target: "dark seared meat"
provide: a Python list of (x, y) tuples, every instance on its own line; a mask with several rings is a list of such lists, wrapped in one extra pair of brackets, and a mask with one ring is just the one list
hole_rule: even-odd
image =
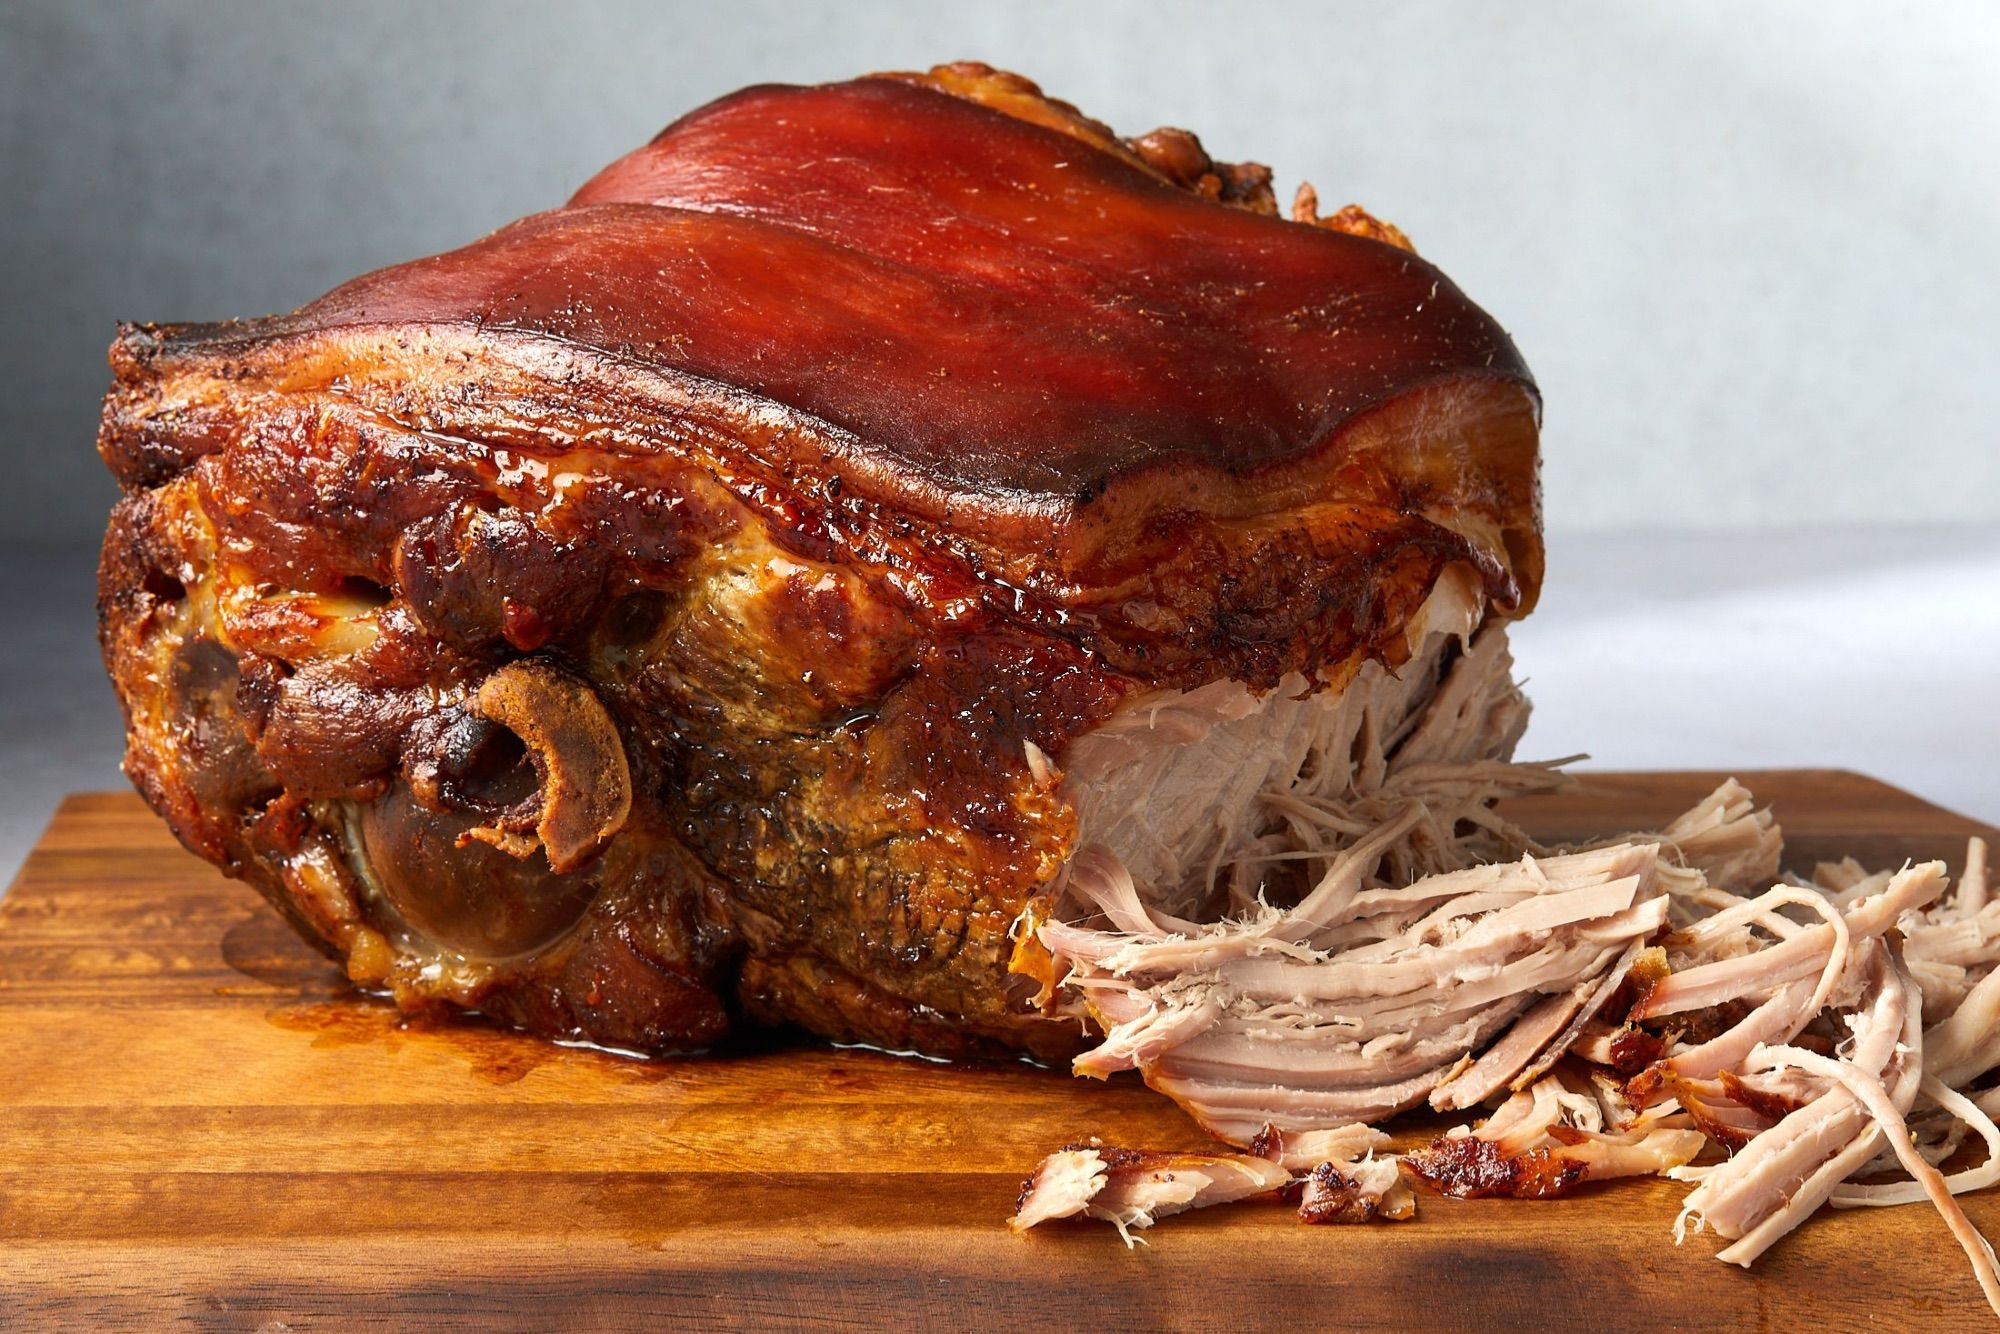
[(359, 981), (389, 986), (404, 1006), (473, 1006), (539, 1032), (658, 1052), (713, 1043), (738, 1015), (934, 1053), (1075, 1050), (1078, 1024), (1034, 1011), (1007, 970), (1013, 923), (1076, 850), (1078, 813), (1049, 764), (1137, 696), (1225, 681), (1343, 686), (1366, 660), (1404, 661), (1411, 618), (1453, 569), (1500, 611), (1525, 610), (1540, 580), (1534, 389), (1505, 334), (1443, 277), (1363, 214), (1281, 221), (1262, 169), (1215, 163), (1182, 131), (1123, 142), (1017, 79), (968, 66), (815, 88), (754, 88), (694, 113), (590, 183), (576, 200), (451, 253), (362, 277), (289, 316), (225, 325), (128, 327), (115, 344), (99, 447), (124, 489), (107, 534), (100, 583), (100, 637), (131, 726), (127, 771), (188, 846), (259, 887)]

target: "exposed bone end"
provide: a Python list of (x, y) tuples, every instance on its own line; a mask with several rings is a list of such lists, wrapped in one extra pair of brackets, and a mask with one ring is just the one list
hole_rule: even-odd
[(579, 679), (543, 660), (523, 659), (505, 665), (486, 679), (476, 697), (476, 713), (518, 734), (542, 783), (536, 796), (519, 808), (469, 830), (469, 836), (518, 858), (527, 858), (538, 846), (546, 852), (551, 869), (560, 874), (578, 867), (626, 824), (632, 801), (630, 769), (617, 729), (598, 697)]

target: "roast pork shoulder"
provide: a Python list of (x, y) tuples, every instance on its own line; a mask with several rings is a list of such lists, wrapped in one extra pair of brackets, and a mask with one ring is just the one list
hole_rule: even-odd
[[(794, 1023), (830, 1038), (951, 1056), (1022, 1051), (1061, 1060), (1094, 1046), (1108, 1069), (1147, 1062), (1100, 1044), (1143, 1003), (1075, 931), (1134, 931), (1167, 950), (1178, 927), (1294, 908), (1341, 847), (1386, 828), (1384, 883), (1459, 870), (1507, 843), (1486, 805), (1542, 771), (1504, 765), (1526, 716), (1505, 659), (1504, 622), (1531, 607), (1540, 581), (1536, 388), (1507, 334), (1392, 228), (1352, 208), (1321, 218), (1309, 190), (1281, 217), (1265, 168), (1216, 162), (1182, 130), (1124, 140), (1017, 77), (966, 64), (816, 87), (754, 87), (697, 110), (594, 178), (569, 202), (448, 253), (363, 276), (286, 316), (220, 324), (127, 326), (116, 339), (99, 448), (121, 484), (100, 567), (101, 643), (129, 721), (128, 774), (189, 848), (258, 887), (305, 936), (406, 1008), (471, 1008), (540, 1034), (657, 1054), (706, 1047), (740, 1024)], [(1162, 1076), (1223, 1120), (1271, 1113), (1212, 1082), (1239, 1055), (1225, 1034)], [(1531, 1006), (1534, 988), (1410, 1063), (1429, 1080)], [(1542, 990), (1581, 1000), (1638, 928), (1601, 934)]]

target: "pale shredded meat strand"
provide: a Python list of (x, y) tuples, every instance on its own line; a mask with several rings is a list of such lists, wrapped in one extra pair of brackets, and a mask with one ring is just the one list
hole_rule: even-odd
[[(1734, 779), (1663, 828), (1579, 849), (1541, 848), (1492, 809), (1497, 801), (1560, 784), (1556, 765), (1512, 761), (1528, 707), (1511, 680), (1503, 631), (1443, 597), (1422, 616), (1402, 673), (1364, 666), (1341, 692), (1297, 689), (1278, 704), (1227, 685), (1147, 701), (1070, 762), (1065, 778), (1082, 812), (1082, 848), (1026, 930), (1046, 954), (1050, 1006), (1089, 1018), (1103, 1038), (1074, 1068), (1095, 1077), (1134, 1069), (1223, 1140), (1259, 1146), (1286, 1177), (1255, 1192), (1242, 1179), (1097, 1213), (1127, 1231), (1177, 1209), (1298, 1185), (1324, 1222), (1385, 1218), (1389, 1166), (1453, 1193), (1561, 1194), (1580, 1182), (1648, 1172), (1696, 1182), (1673, 1232), (1712, 1230), (1727, 1241), (1717, 1258), (1744, 1266), (1822, 1207), (1931, 1203), (1946, 1220), (1997, 1315), (2000, 1290), (1993, 1254), (1953, 1198), (2000, 1182), (2000, 1089), (1979, 1086), (2000, 1064), (2000, 901), (1991, 894), (1986, 843), (1972, 838), (1955, 891), (1940, 861), (1872, 871), (1850, 858), (1816, 867), (1810, 880), (1780, 875), (1783, 830)], [(1443, 1110), (1498, 1104), (1486, 1118), (1411, 1156), (1396, 1155), (1372, 1124), (1427, 1100)], [(1036, 1174), (1076, 1195), (1083, 1165), (1056, 1154)], [(1948, 1174), (1940, 1167), (1972, 1137), (1984, 1157)], [(1215, 763), (1249, 776), (1213, 796)], [(1664, 965), (1640, 979), (1636, 963), (1664, 946)], [(1635, 1078), (1608, 1065), (1649, 1049)], [(1732, 1156), (1694, 1165), (1712, 1139)]]

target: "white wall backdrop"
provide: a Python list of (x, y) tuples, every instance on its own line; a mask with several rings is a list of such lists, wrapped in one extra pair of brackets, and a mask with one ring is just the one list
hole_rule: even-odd
[(795, 0), (620, 4), (427, 3), (88, 5), (33, 1), (0, 10), (0, 264), (5, 266), (0, 442), (11, 464), (0, 512), (7, 536), (58, 539), (95, 530), (111, 493), (89, 448), (112, 320), (217, 317), (289, 308), (358, 271), (447, 247), (562, 198), (599, 165), (690, 107), (748, 81), (810, 81), (969, 56), (1021, 69), (1129, 133), (1172, 122), (1199, 130), (1218, 154), (1269, 161), (1286, 185), (1309, 176), (1332, 204), (1356, 199), (1395, 221), (1513, 330), (1546, 390), (1550, 524), (1569, 530), (1992, 520), (2000, 511), (2000, 6), (1988, 3), (1305, 3), (799, 3)]

